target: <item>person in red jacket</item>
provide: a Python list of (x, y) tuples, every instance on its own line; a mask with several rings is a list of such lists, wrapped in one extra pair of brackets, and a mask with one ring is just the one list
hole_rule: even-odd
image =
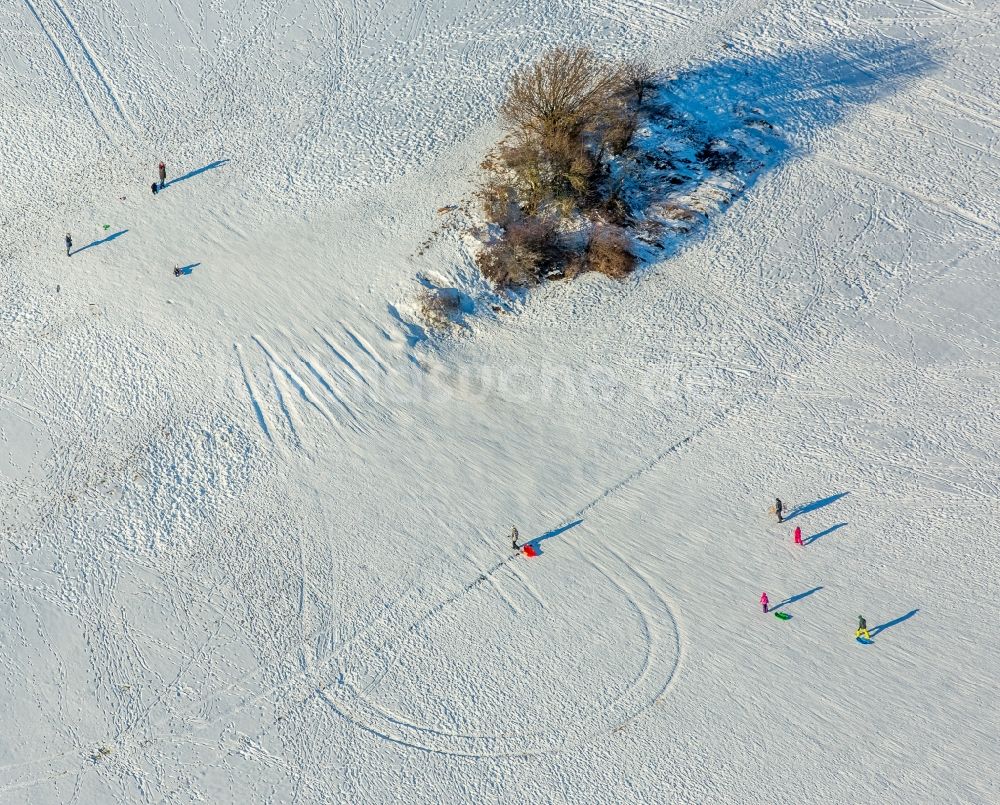
[(793, 535), (794, 544), (802, 546), (803, 544), (801, 528), (797, 526), (794, 531), (794, 537)]
[(162, 160), (158, 166), (159, 184), (159, 188), (161, 190), (165, 187), (166, 171), (165, 164)]
[(768, 612), (769, 599), (766, 592), (762, 592), (760, 599), (760, 603), (762, 604), (763, 612), (765, 614), (769, 613)]

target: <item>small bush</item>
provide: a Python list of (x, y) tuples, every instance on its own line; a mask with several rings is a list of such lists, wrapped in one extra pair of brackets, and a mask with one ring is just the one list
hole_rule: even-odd
[(418, 313), (427, 325), (435, 329), (444, 329), (452, 325), (461, 312), (461, 300), (455, 288), (422, 288), (417, 299)]
[(562, 249), (557, 230), (552, 222), (545, 219), (527, 217), (510, 224), (502, 237), (485, 247), (477, 257), (477, 263), (483, 275), (498, 287), (534, 285), (559, 259)]
[(623, 229), (609, 225), (599, 225), (594, 228), (587, 246), (585, 256), (587, 268), (615, 279), (624, 279), (635, 269), (636, 258), (632, 252), (630, 238)]
[(597, 173), (597, 163), (584, 143), (558, 131), (543, 137), (518, 137), (501, 150), (502, 158), (516, 188), (521, 205), (526, 213), (535, 214), (548, 204), (553, 204), (572, 213), (580, 200), (591, 194)]

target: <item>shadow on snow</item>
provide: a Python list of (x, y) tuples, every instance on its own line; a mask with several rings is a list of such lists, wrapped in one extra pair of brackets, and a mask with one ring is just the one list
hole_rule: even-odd
[[(825, 498), (816, 500), (812, 502), (798, 506), (782, 519), (786, 522), (798, 516), (808, 513), (836, 502), (849, 494), (849, 491), (832, 495)], [(819, 536), (819, 535), (809, 539), (811, 541)]]
[(540, 556), (543, 552), (539, 545), (544, 541), (555, 537), (581, 524), (584, 520), (581, 518), (547, 532), (524, 543), (524, 547), (531, 546)]
[(770, 608), (770, 611), (777, 611), (784, 607), (794, 603), (811, 595), (823, 589), (823, 587), (819, 586), (790, 597)]
[(803, 544), (807, 545), (848, 525), (845, 521), (834, 525), (822, 531), (808, 537), (803, 540)]
[(922, 45), (854, 40), (795, 50), (771, 57), (741, 56), (699, 64), (663, 82), (649, 95), (634, 142), (610, 179), (621, 184), (623, 196), (640, 219), (635, 228), (636, 238), (650, 249), (643, 257), (654, 262), (674, 253), (692, 237), (703, 233), (707, 222), (748, 191), (761, 176), (807, 150), (817, 131), (837, 125), (855, 107), (874, 102), (899, 90), (907, 81), (928, 73), (935, 65)]
[(915, 609), (903, 615), (885, 623), (875, 626), (869, 631), (872, 638), (884, 631), (897, 625), (915, 616), (919, 611), (919, 609)]
[(229, 158), (223, 158), (212, 162), (176, 178), (165, 183), (164, 188), (165, 189), (177, 183), (185, 181), (201, 174), (207, 171), (221, 167), (229, 162)]
[(125, 229), (114, 233), (108, 236), (90, 243), (72, 251), (71, 255), (77, 254), (83, 251), (103, 244), (114, 240), (126, 234), (129, 230)]

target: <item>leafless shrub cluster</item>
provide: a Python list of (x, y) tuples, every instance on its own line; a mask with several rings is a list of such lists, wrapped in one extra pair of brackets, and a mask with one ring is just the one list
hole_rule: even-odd
[(482, 250), (476, 259), (481, 273), (497, 287), (518, 286), (528, 286), (536, 284), (557, 264), (562, 255), (563, 246), (553, 220), (531, 216), (527, 216), (515, 221), (509, 222), (502, 237)]
[[(604, 60), (586, 48), (556, 48), (513, 75), (499, 114), (508, 135), (483, 164), (487, 177), (479, 196), (484, 216), (502, 229), (502, 235), (484, 247), (477, 260), (484, 275), (498, 286), (531, 285), (546, 276), (570, 276), (583, 270), (598, 270), (612, 277), (623, 277), (634, 267), (635, 259), (629, 247), (629, 235), (622, 227), (632, 216), (609, 177), (608, 160), (627, 151), (634, 137), (643, 100), (654, 85), (655, 71), (646, 63)], [(577, 238), (587, 253), (568, 247), (560, 231), (579, 229), (594, 228), (588, 238)]]

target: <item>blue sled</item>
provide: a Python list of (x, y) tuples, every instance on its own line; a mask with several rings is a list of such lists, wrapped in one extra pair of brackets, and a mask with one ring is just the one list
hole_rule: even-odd
[(864, 645), (870, 645), (875, 644), (873, 640), (866, 639), (863, 637), (859, 636), (856, 638), (857, 642), (858, 642)]

